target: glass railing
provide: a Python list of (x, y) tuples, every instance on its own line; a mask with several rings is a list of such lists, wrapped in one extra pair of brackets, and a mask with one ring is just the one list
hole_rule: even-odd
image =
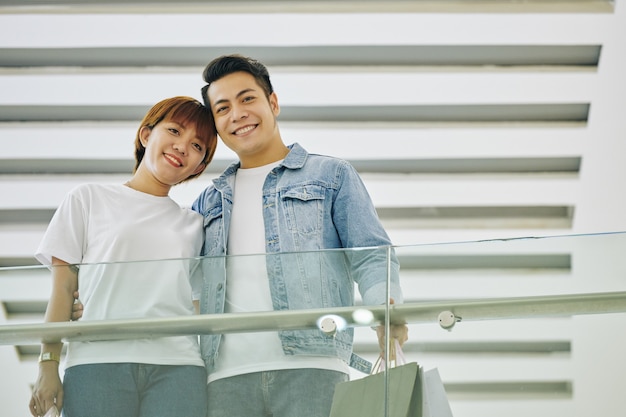
[[(454, 416), (623, 416), (626, 367), (623, 354), (626, 349), (626, 258), (626, 233), (593, 234), (293, 253), (77, 265), (84, 317), (79, 321), (43, 324), (43, 311), (51, 283), (51, 270), (40, 266), (0, 268), (0, 290), (4, 310), (0, 330), (0, 351), (4, 362), (0, 379), (31, 384), (36, 378), (36, 358), (39, 342), (61, 340), (71, 344), (89, 341), (113, 345), (140, 339), (200, 334), (204, 352), (211, 351), (211, 336), (220, 335), (220, 359), (214, 372), (235, 362), (224, 353), (232, 343), (250, 343), (251, 350), (265, 339), (280, 347), (278, 332), (288, 361), (301, 354), (350, 356), (346, 348), (354, 337), (354, 353), (366, 362), (375, 363), (381, 354), (375, 325), (408, 323), (409, 336), (402, 349), (406, 363), (417, 362), (424, 371), (436, 369), (445, 389), (447, 405)], [(106, 297), (92, 297), (89, 276), (118, 281), (121, 289), (131, 281), (135, 297), (116, 297), (115, 286), (97, 290)], [(202, 303), (202, 314), (193, 314), (189, 301), (179, 297), (189, 279)], [(385, 372), (382, 401), (389, 400), (396, 389)], [(362, 379), (368, 374), (347, 367), (352, 380)], [(394, 291), (393, 279), (399, 280), (405, 302)], [(149, 301), (170, 296), (168, 304), (155, 306)], [(18, 410), (25, 410), (29, 397), (10, 400), (19, 402)], [(434, 410), (432, 415), (447, 416), (446, 410)], [(388, 352), (382, 359), (391, 363)], [(394, 297), (393, 306), (384, 301)]]

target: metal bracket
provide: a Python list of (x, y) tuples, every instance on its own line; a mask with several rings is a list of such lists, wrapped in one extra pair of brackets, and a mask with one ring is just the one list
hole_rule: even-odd
[(446, 330), (451, 331), (454, 326), (457, 322), (460, 322), (462, 318), (454, 315), (451, 311), (444, 311), (439, 314), (438, 318), (439, 324), (442, 328)]
[(325, 334), (330, 337), (334, 337), (337, 332), (345, 329), (347, 325), (346, 320), (339, 316), (333, 315), (324, 315), (319, 318), (317, 322), (318, 328)]

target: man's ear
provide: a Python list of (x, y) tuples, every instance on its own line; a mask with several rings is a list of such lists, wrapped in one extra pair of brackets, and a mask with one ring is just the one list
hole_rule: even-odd
[(276, 93), (272, 92), (269, 97), (268, 96), (270, 106), (275, 116), (278, 116), (280, 113), (280, 107), (278, 103), (278, 99)]
[(145, 147), (147, 146), (149, 136), (152, 131), (151, 127), (146, 126), (142, 126), (139, 132), (139, 137), (142, 145)]

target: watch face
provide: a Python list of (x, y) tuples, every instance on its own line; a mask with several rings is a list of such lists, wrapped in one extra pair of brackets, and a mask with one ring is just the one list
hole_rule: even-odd
[(50, 352), (43, 352), (40, 357), (40, 361), (48, 361), (53, 360), (59, 362), (60, 360), (59, 356), (54, 354)]

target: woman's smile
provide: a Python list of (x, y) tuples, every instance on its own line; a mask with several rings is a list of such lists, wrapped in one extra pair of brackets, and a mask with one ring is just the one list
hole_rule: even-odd
[(182, 167), (183, 165), (182, 161), (180, 159), (173, 155), (166, 153), (163, 154), (166, 160), (172, 165), (176, 167)]

